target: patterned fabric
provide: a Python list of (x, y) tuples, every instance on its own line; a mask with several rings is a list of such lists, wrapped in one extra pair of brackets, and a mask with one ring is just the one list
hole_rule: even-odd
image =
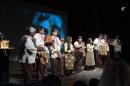
[(83, 64), (83, 60), (84, 56), (83, 58), (83, 52), (81, 52), (77, 49), (75, 49), (74, 55), (76, 60), (75, 63), (75, 70), (81, 70), (81, 68)]
[(101, 55), (105, 55), (106, 57), (107, 53), (107, 46), (99, 46), (99, 54)]
[(38, 54), (38, 58), (40, 59), (41, 64), (45, 65), (46, 63), (47, 65), (48, 61), (49, 55), (45, 52), (47, 51), (42, 51)]
[(95, 65), (94, 52), (87, 51), (89, 52), (87, 52), (86, 61), (86, 66), (91, 66)]
[(52, 44), (53, 42), (53, 37), (51, 36), (46, 35), (44, 38), (45, 43), (49, 43)]
[(75, 59), (73, 55), (69, 53), (67, 54), (65, 54), (65, 66), (66, 70), (73, 70), (74, 69), (74, 65)]
[(109, 50), (109, 46), (106, 40), (102, 39), (101, 40), (101, 41), (99, 45), (99, 53), (100, 55), (107, 56), (109, 54), (107, 53)]

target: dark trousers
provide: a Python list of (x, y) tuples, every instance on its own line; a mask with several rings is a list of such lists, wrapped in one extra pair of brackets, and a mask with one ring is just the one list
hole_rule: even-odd
[(93, 66), (85, 66), (85, 70), (91, 70), (95, 69), (95, 65), (91, 65)]
[(33, 64), (23, 63), (21, 63), (23, 74), (24, 82), (26, 83), (30, 83), (32, 79), (32, 76)]
[(46, 65), (43, 65), (38, 58), (37, 60), (36, 58), (36, 66), (37, 78), (38, 80), (42, 80), (46, 75), (47, 77), (47, 69)]
[(100, 66), (102, 63), (101, 59), (99, 55), (99, 51), (97, 50), (94, 51), (94, 52), (96, 64), (96, 66)]
[(63, 59), (61, 58), (56, 57), (58, 58), (51, 58), (51, 63), (52, 73), (59, 75), (63, 75), (64, 74), (63, 65)]
[(101, 56), (100, 54), (101, 64), (102, 65), (106, 65), (110, 59), (110, 52), (108, 50), (107, 55), (103, 55)]
[(76, 58), (75, 65), (75, 70), (81, 70), (81, 66), (83, 65), (83, 56), (81, 52), (75, 52), (75, 60)]
[(121, 52), (114, 52), (114, 58), (116, 59), (120, 58), (121, 54)]
[(101, 61), (101, 65), (105, 65), (107, 62), (107, 56), (103, 55), (100, 56)]

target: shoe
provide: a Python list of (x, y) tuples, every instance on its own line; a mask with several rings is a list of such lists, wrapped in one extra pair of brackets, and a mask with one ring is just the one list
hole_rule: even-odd
[(94, 70), (94, 72), (98, 70), (94, 69), (93, 72)]

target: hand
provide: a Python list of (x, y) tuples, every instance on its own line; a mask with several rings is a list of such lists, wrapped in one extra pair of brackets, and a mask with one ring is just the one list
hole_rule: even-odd
[(40, 52), (36, 51), (38, 52), (35, 54), (40, 55)]
[(37, 47), (37, 50), (40, 51), (44, 51), (44, 48), (42, 47)]
[(71, 53), (71, 50), (68, 50), (68, 53)]

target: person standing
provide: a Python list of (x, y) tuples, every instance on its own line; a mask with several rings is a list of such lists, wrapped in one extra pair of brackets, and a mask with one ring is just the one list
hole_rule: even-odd
[(101, 60), (99, 56), (99, 45), (101, 42), (101, 40), (103, 36), (104, 35), (100, 34), (99, 33), (98, 38), (95, 39), (93, 43), (94, 45), (94, 53), (96, 62), (96, 66), (100, 66), (101, 64)]
[(26, 83), (30, 83), (32, 79), (32, 76), (31, 76), (33, 68), (33, 65), (35, 62), (37, 52), (37, 48), (35, 47), (34, 43), (33, 39), (34, 40), (33, 38), (35, 34), (35, 30), (36, 32), (35, 28), (34, 28), (31, 26), (26, 29), (26, 34), (21, 38), (19, 48), (19, 52), (20, 56), (19, 57), (19, 62), (21, 63), (23, 74), (25, 84)]
[(95, 69), (95, 64), (94, 51), (94, 47), (93, 43), (92, 38), (88, 38), (87, 45), (87, 51), (86, 60), (85, 69), (87, 70), (91, 69)]
[(101, 38), (101, 42), (99, 44), (99, 56), (101, 60), (101, 64), (102, 66), (106, 64), (107, 64), (107, 62), (109, 58), (109, 46), (107, 40), (107, 36), (108, 35), (104, 34), (102, 40)]
[(74, 69), (74, 64), (75, 60), (74, 53), (74, 46), (72, 44), (72, 38), (73, 37), (69, 36), (68, 35), (67, 40), (64, 45), (65, 57), (65, 68), (66, 74), (70, 74), (68, 75), (72, 74), (72, 72)]
[(45, 37), (44, 33), (44, 29), (42, 27), (38, 27), (37, 30), (37, 32), (34, 37), (35, 41), (35, 45), (37, 48), (39, 52), (38, 56), (37, 54), (36, 64), (37, 78), (38, 80), (42, 80), (46, 75), (47, 77), (48, 72), (47, 74), (47, 67), (46, 66), (48, 62), (49, 54), (48, 48), (45, 46), (44, 41), (44, 35)]
[(51, 59), (51, 63), (52, 73), (56, 74), (57, 75), (64, 75), (63, 68), (63, 59), (61, 55), (61, 42), (59, 38), (58, 36), (57, 38), (58, 32), (58, 28), (57, 27), (53, 27), (52, 33), (52, 37), (51, 35), (53, 42), (51, 46), (50, 45)]
[(78, 37), (77, 41), (74, 42), (75, 52), (75, 57), (76, 59), (75, 64), (75, 68), (78, 72), (79, 71), (83, 69), (82, 66), (84, 67), (83, 61), (83, 57), (84, 59), (86, 55), (85, 48), (85, 44), (82, 39), (82, 36), (78, 36)]

